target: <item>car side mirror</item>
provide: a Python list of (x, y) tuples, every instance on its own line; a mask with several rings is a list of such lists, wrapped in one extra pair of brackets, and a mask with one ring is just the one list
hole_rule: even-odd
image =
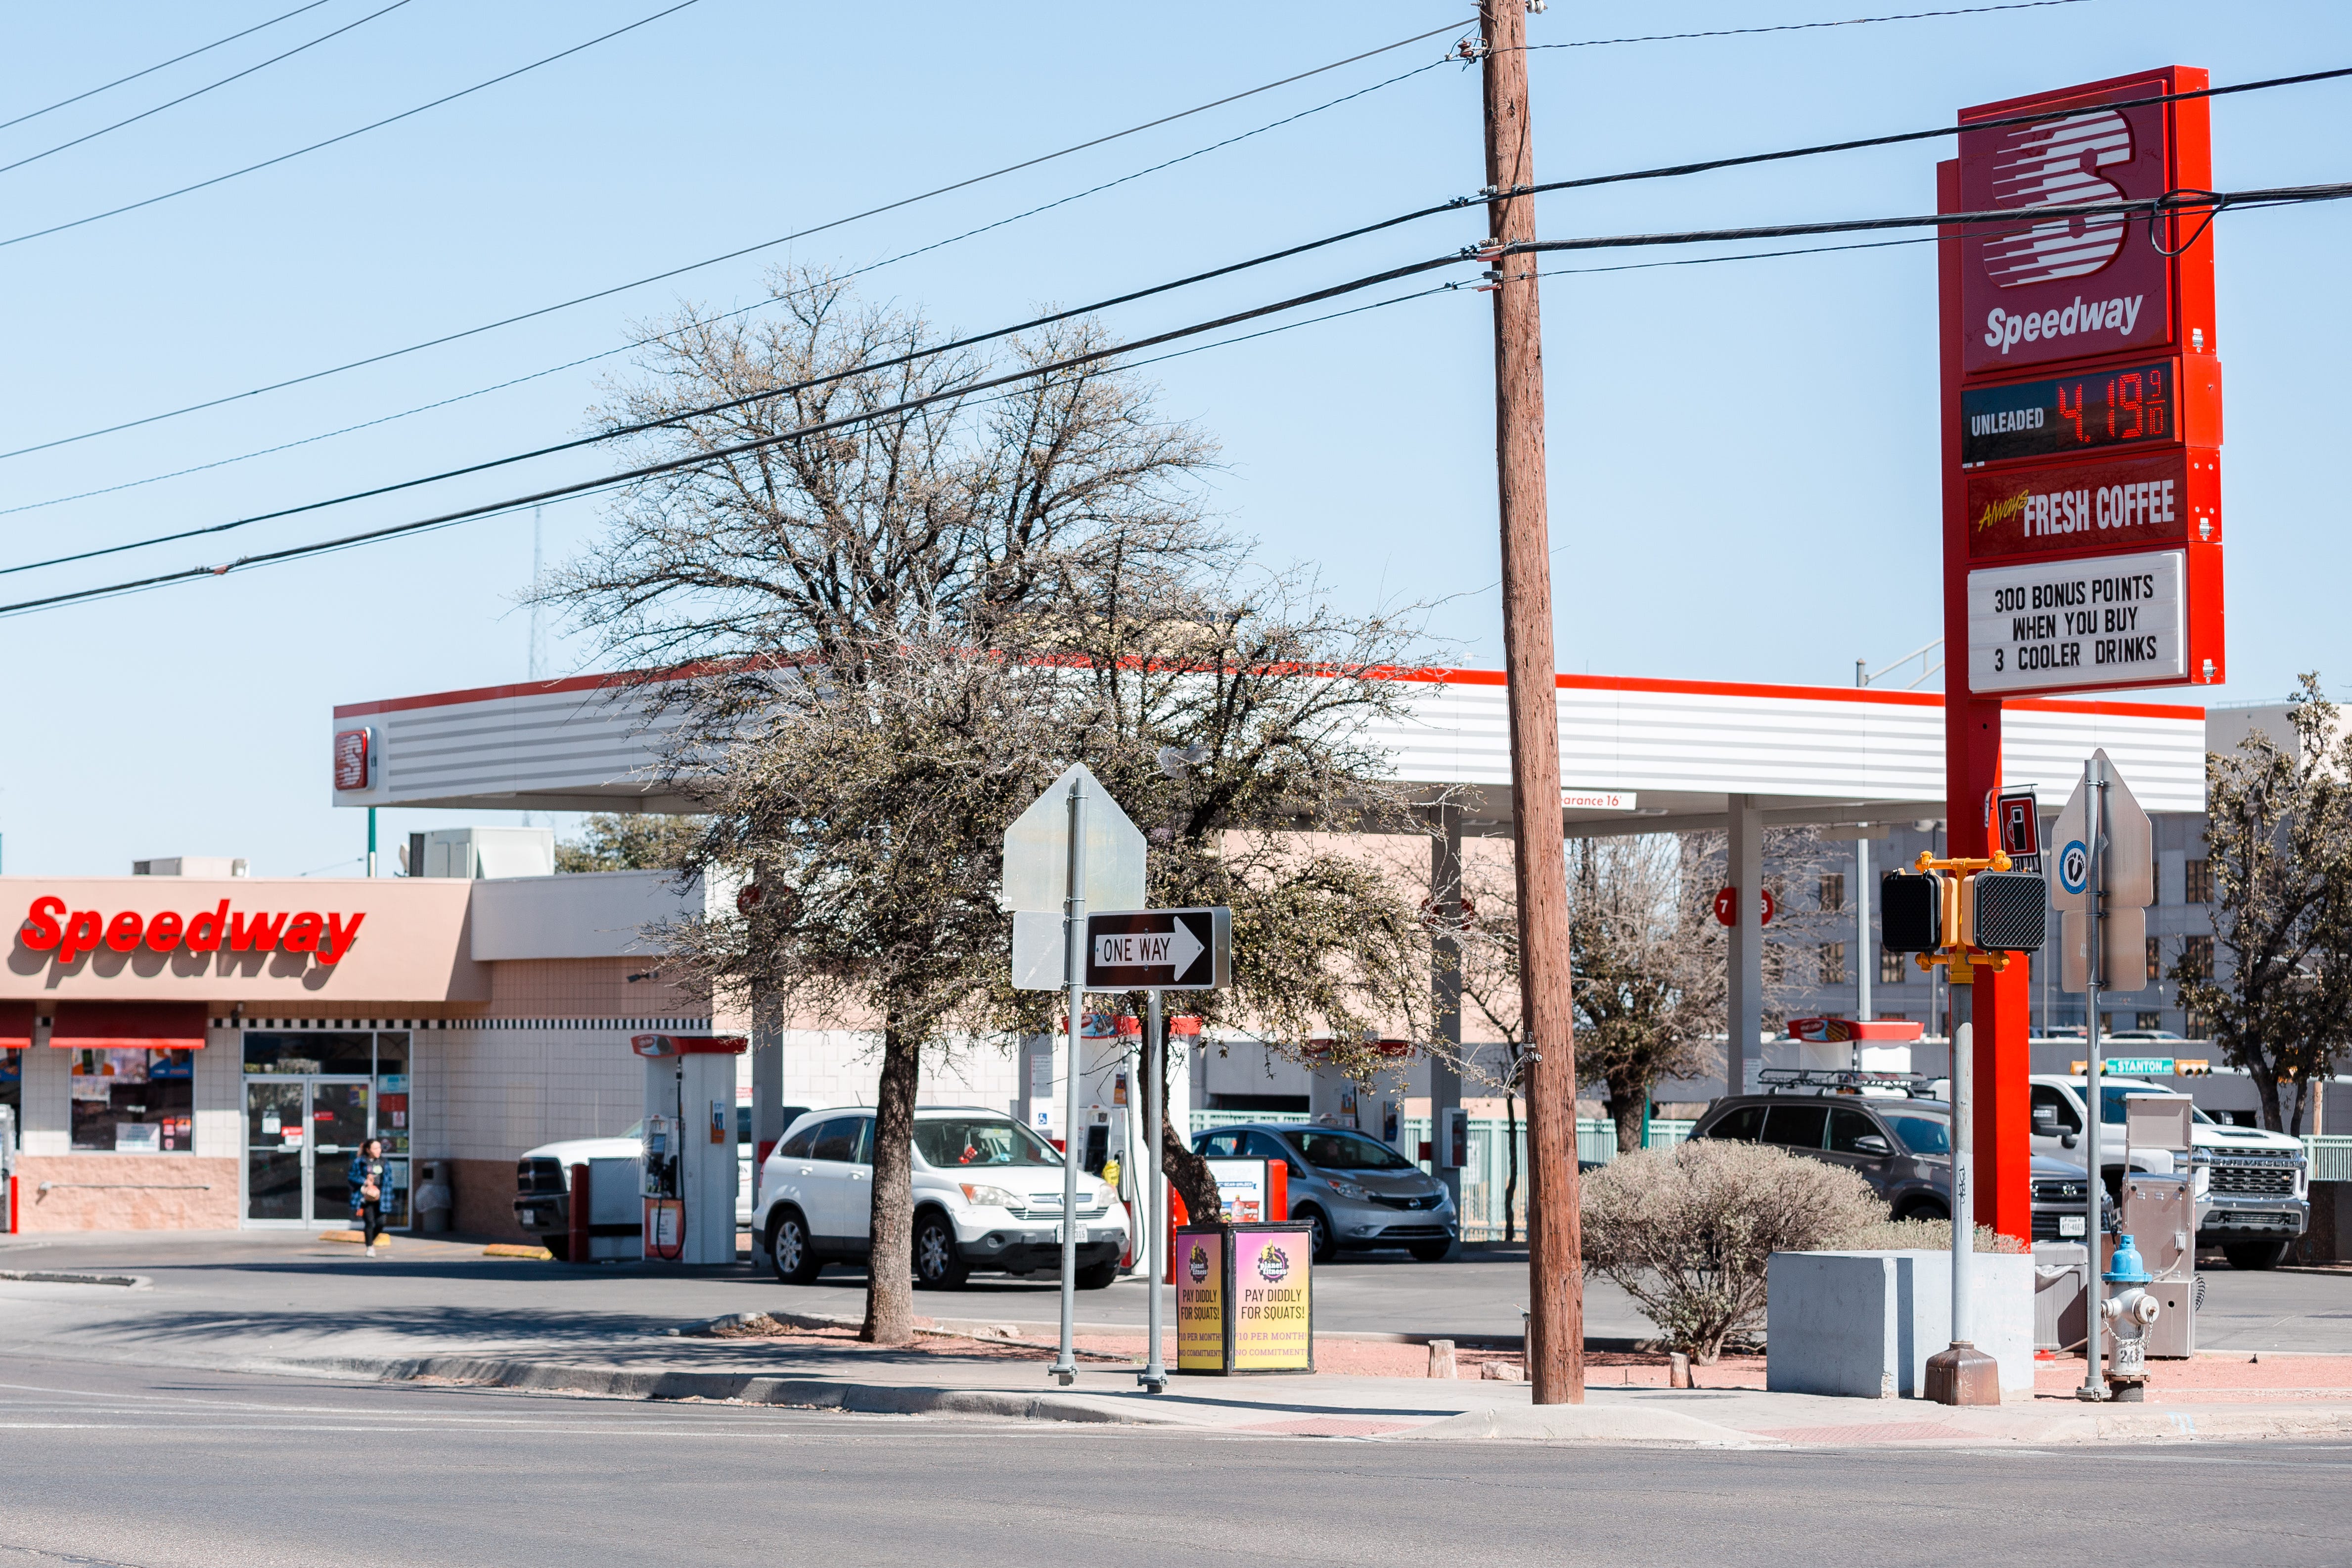
[(2078, 1141), (2077, 1135), (2071, 1132), (2061, 1134), (2060, 1141), (2063, 1147), (2069, 1149), (2074, 1148), (2077, 1145)]
[(1853, 1145), (1856, 1152), (1878, 1157), (1889, 1156), (1893, 1151), (1887, 1140), (1878, 1134), (1864, 1134), (1854, 1139)]

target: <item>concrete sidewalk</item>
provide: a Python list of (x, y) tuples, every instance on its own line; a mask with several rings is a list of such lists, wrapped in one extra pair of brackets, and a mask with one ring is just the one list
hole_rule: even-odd
[[(581, 1275), (545, 1276), (533, 1309), (501, 1295), (493, 1308), (459, 1301), (479, 1247), (403, 1239), (398, 1255), (435, 1268), (356, 1278), (326, 1303), (301, 1288), (338, 1245), (292, 1238), (258, 1260), (231, 1265), (163, 1253), (151, 1271), (110, 1252), (106, 1271), (75, 1270), (77, 1248), (0, 1248), (0, 1355), (457, 1385), (601, 1398), (703, 1400), (867, 1412), (1129, 1425), (1201, 1433), (1415, 1440), (1511, 1440), (1696, 1448), (1878, 1448), (1891, 1445), (2031, 1446), (2263, 1438), (2352, 1440), (2352, 1388), (2272, 1386), (2169, 1404), (2094, 1406), (2047, 1396), (1984, 1410), (1951, 1410), (1914, 1400), (1856, 1401), (1720, 1386), (1685, 1390), (1591, 1384), (1584, 1406), (1533, 1407), (1524, 1383), (1338, 1375), (1175, 1378), (1168, 1394), (1143, 1394), (1129, 1365), (1090, 1358), (1066, 1390), (1047, 1375), (1034, 1325), (1012, 1323), (1013, 1344), (987, 1320), (940, 1322), (951, 1334), (908, 1350), (862, 1345), (838, 1336), (839, 1314), (791, 1314), (792, 1337), (740, 1339), (692, 1333), (712, 1320), (657, 1310), (667, 1295), (643, 1297), (630, 1312), (574, 1310)], [(1087, 1323), (1088, 1334), (1133, 1338), (1132, 1324)], [(756, 1297), (762, 1315), (775, 1312), (772, 1288)]]

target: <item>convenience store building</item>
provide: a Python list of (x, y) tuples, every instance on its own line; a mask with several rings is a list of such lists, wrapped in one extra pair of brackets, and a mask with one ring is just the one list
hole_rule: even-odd
[(340, 1227), (349, 1221), (346, 1166), (366, 1136), (383, 1138), (393, 1177), (387, 1219), (407, 1226), (425, 1184), (457, 1230), (510, 1232), (515, 1154), (550, 1137), (618, 1129), (637, 1118), (643, 1072), (627, 1042), (634, 1032), (711, 1032), (711, 1013), (651, 972), (643, 927), (699, 911), (707, 890), (652, 872), (499, 878), (259, 879), (238, 876), (0, 877), (0, 908), (17, 925), (0, 985), (0, 1097), (20, 1129), (13, 1200), (19, 1230)]

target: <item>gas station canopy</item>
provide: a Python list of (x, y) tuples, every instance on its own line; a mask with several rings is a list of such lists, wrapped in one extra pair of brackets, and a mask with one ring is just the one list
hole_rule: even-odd
[[(1946, 815), (1942, 693), (1559, 675), (1564, 832), (1578, 836), (1724, 829), (1735, 810), (1757, 813), (1765, 825), (1902, 823)], [(338, 768), (333, 804), (481, 810), (679, 812), (698, 809), (689, 783), (663, 780), (663, 739), (677, 721), (651, 700), (657, 688), (635, 675), (592, 675), (339, 706), (333, 723), (339, 763), (353, 756), (352, 732), (364, 732), (364, 768)], [(2004, 704), (2004, 783), (2035, 785), (2051, 807), (2066, 798), (2092, 748), (2105, 747), (2149, 811), (2204, 810), (2205, 715), (2201, 707), (2107, 700), (2027, 699)], [(1411, 687), (1404, 714), (1371, 733), (1391, 756), (1394, 777), (1430, 794), (1475, 785), (1463, 826), (1474, 832), (1511, 821), (1507, 714), (1501, 672), (1448, 669), (1392, 675)]]

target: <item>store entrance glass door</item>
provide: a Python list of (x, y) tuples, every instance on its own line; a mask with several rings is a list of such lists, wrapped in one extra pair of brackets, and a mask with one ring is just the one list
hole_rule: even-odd
[(348, 1177), (349, 1165), (369, 1136), (369, 1083), (364, 1080), (343, 1082), (312, 1080), (310, 1084), (310, 1174), (311, 1211), (308, 1218), (314, 1224), (334, 1221), (348, 1223), (351, 1218)]
[(305, 1174), (307, 1146), (306, 1087), (301, 1080), (248, 1081), (246, 1085), (247, 1166), (246, 1219), (249, 1222), (302, 1222), (308, 1187)]
[(247, 1166), (246, 1222), (316, 1226), (349, 1219), (347, 1166), (369, 1134), (370, 1087), (367, 1079), (248, 1078), (246, 1082)]

